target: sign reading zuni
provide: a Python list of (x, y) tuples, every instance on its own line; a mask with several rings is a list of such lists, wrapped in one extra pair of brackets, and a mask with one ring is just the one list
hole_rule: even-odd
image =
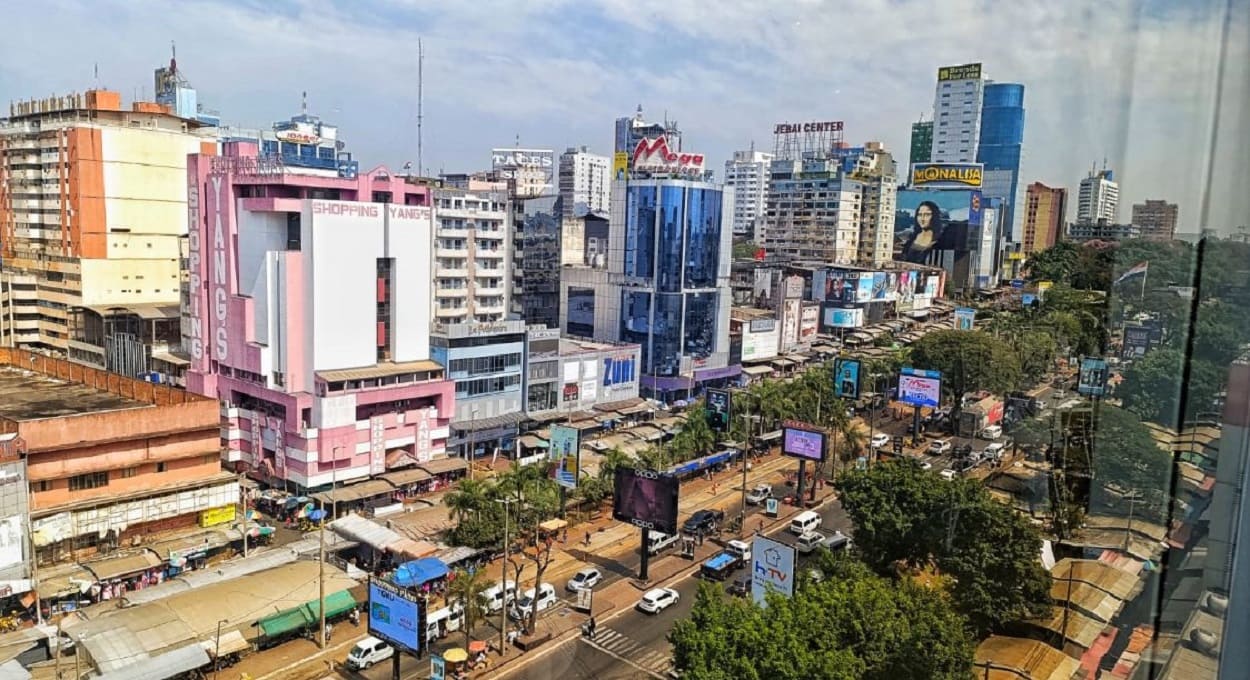
[(699, 174), (704, 171), (705, 159), (704, 154), (676, 153), (670, 151), (665, 136), (652, 139), (644, 139), (639, 142), (634, 152), (632, 170), (662, 173), (667, 172), (689, 174)]
[(843, 121), (824, 121), (822, 122), (792, 123), (779, 123), (775, 125), (774, 135), (816, 132), (837, 132), (843, 130)]

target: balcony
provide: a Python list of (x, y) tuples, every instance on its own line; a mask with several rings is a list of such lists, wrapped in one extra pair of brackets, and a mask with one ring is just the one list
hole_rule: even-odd
[(506, 290), (501, 286), (494, 286), (490, 287), (484, 286), (475, 287), (475, 295), (486, 297), (502, 297)]
[(447, 307), (449, 308), (439, 307), (435, 307), (435, 314), (436, 318), (444, 319), (450, 317), (460, 317), (466, 314), (468, 310), (466, 306), (460, 306), (458, 307)]
[(435, 251), (436, 257), (461, 258), (466, 258), (468, 255), (468, 251), (466, 247), (458, 248), (452, 248), (438, 247)]
[(468, 295), (468, 291), (467, 287), (462, 287), (458, 288), (437, 288), (434, 293), (436, 298), (464, 298)]
[(441, 278), (464, 279), (468, 278), (468, 270), (465, 268), (448, 268), (440, 266), (435, 266), (434, 276), (437, 278)]

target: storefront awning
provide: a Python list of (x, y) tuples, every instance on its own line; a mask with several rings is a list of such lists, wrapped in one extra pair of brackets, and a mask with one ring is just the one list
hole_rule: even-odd
[(593, 410), (603, 412), (620, 412), (624, 409), (628, 409), (645, 404), (645, 400), (640, 397), (635, 398), (604, 403), (593, 406)]
[(774, 369), (769, 366), (743, 366), (742, 371), (747, 374), (753, 376), (762, 376), (771, 374)]
[(530, 448), (549, 448), (549, 443), (534, 435), (526, 435), (522, 435), (518, 440), (523, 447)]
[(96, 579), (102, 581), (135, 574), (162, 565), (162, 560), (145, 548), (142, 552), (86, 563), (82, 565), (94, 575)]
[(775, 366), (782, 367), (787, 367), (791, 366), (795, 363), (791, 360), (783, 358), (779, 358), (771, 361), (770, 363)]
[(402, 587), (411, 587), (420, 586), (431, 581), (446, 577), (449, 572), (448, 566), (437, 558), (429, 557), (403, 563), (397, 568), (394, 574), (394, 583)]
[(229, 539), (219, 531), (210, 531), (156, 542), (147, 546), (160, 558), (167, 561), (180, 557), (184, 559), (200, 555), (210, 550), (227, 545)]
[(201, 641), (201, 645), (210, 656), (223, 656), (249, 650), (251, 645), (238, 629), (222, 633), (219, 640), (215, 636), (211, 639)]
[(378, 476), (379, 478), (385, 480), (393, 485), (397, 488), (426, 481), (432, 479), (432, 475), (426, 471), (417, 467), (391, 471)]
[(194, 642), (160, 655), (138, 660), (124, 667), (96, 676), (97, 680), (132, 680), (136, 678), (171, 678), (207, 665), (212, 661), (200, 643)]
[(652, 411), (653, 407), (644, 401), (642, 403), (618, 409), (616, 411), (622, 415), (635, 415)]
[(424, 462), (418, 464), (419, 468), (434, 476), (468, 469), (468, 462), (462, 458), (454, 457), (443, 457)]
[(349, 514), (329, 523), (328, 527), (335, 533), (347, 539), (368, 545), (377, 550), (383, 550), (402, 540), (403, 536), (375, 522), (354, 514)]
[(656, 441), (662, 439), (665, 434), (664, 430), (658, 427), (649, 424), (635, 426), (629, 429), (630, 433), (646, 441)]
[(353, 502), (393, 493), (396, 488), (389, 482), (379, 477), (361, 482), (314, 494), (311, 497), (323, 505), (330, 505), (336, 503)]
[(418, 559), (428, 557), (434, 555), (438, 552), (438, 547), (431, 543), (424, 541), (420, 541), (409, 538), (401, 538), (400, 540), (390, 545), (389, 550), (394, 553), (407, 556), (413, 559)]

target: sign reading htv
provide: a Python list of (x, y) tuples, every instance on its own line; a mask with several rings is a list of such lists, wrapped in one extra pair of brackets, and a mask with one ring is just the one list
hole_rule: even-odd
[(763, 536), (755, 536), (752, 545), (752, 575), (751, 584), (753, 601), (760, 606), (766, 606), (765, 596), (770, 590), (788, 596), (793, 596), (795, 572), (795, 548)]

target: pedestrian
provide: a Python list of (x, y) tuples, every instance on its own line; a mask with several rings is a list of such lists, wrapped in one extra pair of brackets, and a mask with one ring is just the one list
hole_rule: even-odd
[(585, 536), (584, 542), (586, 546), (589, 546), (591, 542), (591, 533), (588, 531), (586, 531)]
[(715, 495), (718, 491), (718, 482), (714, 481), (713, 480), (712, 487), (712, 491)]
[(589, 633), (592, 640), (595, 636), (597, 625), (595, 618), (592, 615), (589, 620)]
[(759, 520), (756, 532), (757, 535), (763, 532), (764, 528), (764, 522), (761, 518), (761, 520)]
[(563, 531), (561, 541), (563, 543), (567, 543), (567, 536), (568, 532), (566, 527)]

